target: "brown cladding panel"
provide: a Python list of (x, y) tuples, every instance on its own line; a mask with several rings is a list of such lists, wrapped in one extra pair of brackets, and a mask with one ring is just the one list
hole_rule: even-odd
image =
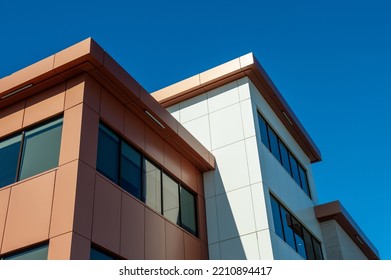
[(127, 139), (133, 144), (142, 150), (145, 151), (146, 145), (146, 126), (144, 122), (137, 116), (131, 111), (129, 109), (125, 109), (125, 115), (124, 134)]
[(106, 179), (102, 178), (100, 175), (96, 175), (95, 191), (93, 220), (92, 237), (93, 242), (119, 255), (120, 243), (120, 223), (121, 201), (121, 191)]
[(70, 260), (72, 241), (72, 232), (69, 232), (64, 234), (51, 238), (49, 244), (48, 256), (48, 260)]
[(65, 97), (66, 84), (62, 83), (55, 86), (45, 91), (31, 97), (26, 100), (26, 106), (24, 119), (23, 124), (24, 127), (40, 121), (49, 118), (54, 115), (61, 113), (64, 109)]
[(57, 236), (73, 230), (74, 211), (75, 205), (76, 188), (77, 182), (77, 177), (78, 161), (76, 160), (60, 167), (57, 171), (54, 193), (52, 215), (50, 229), (50, 237)]
[(164, 167), (168, 169), (172, 174), (178, 178), (181, 178), (181, 155), (170, 145), (165, 142), (164, 145)]
[(97, 154), (98, 140), (99, 122), (99, 118), (98, 114), (89, 107), (85, 105), (83, 106), (82, 121), (81, 135), (80, 144), (80, 160), (81, 160), (89, 165), (93, 168), (96, 168)]
[(194, 237), (190, 235), (185, 233), (184, 235), (185, 251), (185, 259), (188, 260), (200, 260), (202, 259), (202, 255), (201, 242), (197, 239)]
[(78, 166), (77, 182), (77, 186), (75, 204), (73, 230), (77, 233), (91, 240), (92, 225), (93, 217), (95, 181), (95, 170), (80, 160)]
[(145, 259), (152, 260), (160, 260), (165, 259), (166, 255), (165, 240), (165, 221), (162, 217), (151, 210), (145, 207)]
[(0, 110), (0, 137), (3, 137), (5, 135), (10, 134), (15, 131), (19, 130), (22, 128), (24, 113), (25, 101), (21, 101), (11, 106), (4, 108)]
[(10, 194), (10, 188), (0, 189), (0, 251), (1, 253), (1, 248), (3, 237), (6, 219), (8, 207), (9, 200)]
[(100, 115), (104, 121), (108, 123), (112, 128), (121, 133), (123, 133), (124, 121), (124, 105), (106, 90), (102, 87), (101, 96), (100, 111)]
[(179, 229), (178, 227), (167, 221), (166, 222), (166, 259), (171, 260), (179, 260), (184, 259), (184, 234), (183, 230)]
[(60, 166), (71, 161), (73, 161), (79, 158), (80, 150), (80, 139), (82, 118), (83, 103), (69, 109), (64, 112), (62, 133), (60, 154), (59, 161)]
[(163, 165), (164, 163), (164, 142), (161, 137), (148, 127), (146, 129), (146, 153), (156, 161), (161, 164)]
[(197, 193), (198, 192), (197, 185), (197, 170), (187, 159), (182, 156), (181, 159), (181, 178), (184, 183), (188, 186), (195, 192)]
[(126, 193), (122, 193), (122, 202), (121, 225), (121, 248), (120, 255), (127, 259), (131, 259), (136, 260), (144, 259), (144, 238), (145, 233), (144, 224), (145, 224), (144, 211), (145, 206), (140, 202), (130, 195)]
[(54, 185), (56, 172), (52, 171), (22, 182), (12, 187), (5, 231), (3, 241), (2, 254), (28, 245), (47, 240), (49, 235), (49, 228), (51, 215)]

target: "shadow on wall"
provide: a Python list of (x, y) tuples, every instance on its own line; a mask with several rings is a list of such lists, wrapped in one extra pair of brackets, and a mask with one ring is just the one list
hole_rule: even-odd
[(224, 186), (219, 171), (218, 165), (216, 165), (216, 170), (208, 172), (206, 176), (213, 178), (213, 184), (205, 184), (205, 193), (214, 195), (208, 195), (206, 199), (207, 222), (208, 240), (209, 258), (212, 259), (239, 260), (245, 260), (251, 257), (247, 256), (243, 244), (243, 240), (239, 236), (239, 232), (231, 206), (234, 200), (231, 193), (226, 194), (216, 188), (217, 185)]

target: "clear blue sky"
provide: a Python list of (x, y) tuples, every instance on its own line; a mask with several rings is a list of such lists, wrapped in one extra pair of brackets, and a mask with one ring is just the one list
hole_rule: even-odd
[(91, 36), (109, 53), (138, 81), (151, 92), (252, 51), (261, 63), (319, 147), (323, 156), (323, 161), (313, 165), (320, 203), (339, 199), (374, 244), (378, 248), (383, 259), (391, 259), (390, 225), (391, 203), (391, 152), (390, 143), (391, 133), (390, 116), (391, 92), (391, 2), (386, 0), (332, 0), (326, 1), (300, 0), (292, 1), (288, 0), (194, 1), (118, 1), (84, 0), (52, 1), (0, 1), (0, 78)]

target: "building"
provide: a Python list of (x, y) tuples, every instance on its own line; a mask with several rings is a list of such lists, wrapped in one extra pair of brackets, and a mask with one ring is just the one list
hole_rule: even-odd
[(0, 80), (0, 230), (0, 258), (7, 259), (262, 259), (298, 259), (357, 258), (379, 259), (379, 254), (340, 204), (318, 205), (310, 164), (321, 160), (320, 152), (274, 85), (251, 53), (156, 92), (150, 94), (127, 73), (92, 39), (87, 39)]

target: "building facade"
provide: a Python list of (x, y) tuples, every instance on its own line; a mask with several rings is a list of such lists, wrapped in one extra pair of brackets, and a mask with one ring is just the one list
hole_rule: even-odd
[[(277, 259), (378, 258), (377, 251), (353, 221), (340, 211), (327, 212), (330, 207), (318, 205), (311, 163), (321, 160), (320, 152), (252, 54), (249, 54), (151, 94), (144, 89), (92, 39), (88, 39), (0, 80), (0, 230), (0, 259)], [(335, 239), (344, 241), (335, 245)]]

